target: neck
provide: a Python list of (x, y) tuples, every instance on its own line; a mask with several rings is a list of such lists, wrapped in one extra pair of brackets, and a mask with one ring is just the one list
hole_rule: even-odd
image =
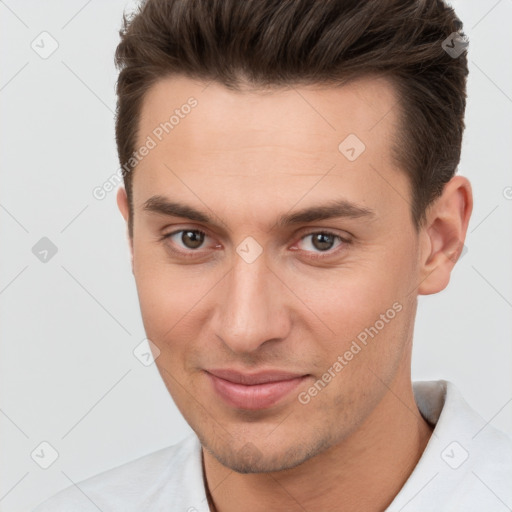
[(280, 510), (294, 511), (315, 510), (331, 510), (379, 512), (385, 509), (402, 488), (421, 456), (432, 433), (432, 428), (422, 417), (414, 400), (411, 381), (409, 376), (405, 385), (394, 382), (383, 398), (359, 429), (341, 442), (292, 469), (271, 473), (239, 474), (220, 464), (210, 453), (203, 449), (204, 472), (211, 497), (211, 512), (232, 512), (242, 510), (249, 512)]

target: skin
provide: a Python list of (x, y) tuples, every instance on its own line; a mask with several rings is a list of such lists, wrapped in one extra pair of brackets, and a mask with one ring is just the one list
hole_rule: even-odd
[[(318, 85), (266, 91), (246, 90), (233, 92), (214, 82), (207, 85), (181, 76), (160, 80), (146, 93), (140, 122), (139, 143), (192, 95), (199, 103), (138, 165), (133, 176), (133, 237), (128, 240), (146, 335), (161, 350), (155, 364), (180, 411), (202, 441), (205, 476), (215, 508), (218, 512), (288, 510), (382, 511), (400, 490), (422, 454), (432, 432), (414, 402), (410, 372), (413, 331), (418, 295), (436, 294), (445, 288), (461, 250), (472, 209), (472, 191), (468, 179), (456, 175), (445, 187), (443, 194), (428, 210), (426, 223), (417, 234), (410, 215), (411, 192), (408, 178), (391, 158), (390, 142), (397, 129), (397, 109), (393, 86), (383, 78), (365, 78), (337, 88)], [(214, 391), (204, 369), (233, 368), (250, 373), (263, 369), (285, 370), (309, 376), (299, 387), (271, 408), (253, 411), (227, 406)], [(275, 224), (280, 215), (342, 198), (375, 211), (374, 218), (334, 218), (284, 227)], [(396, 302), (403, 307), (308, 404), (299, 403), (298, 394), (308, 390), (350, 347), (358, 334), (374, 324)], [(215, 225), (143, 210), (144, 203), (155, 194), (185, 203), (213, 217)], [(357, 134), (367, 149), (352, 163), (337, 148), (348, 134)], [(248, 264), (235, 250), (248, 235), (255, 239), (263, 251), (256, 260)], [(207, 235), (198, 249), (180, 234), (163, 240), (162, 236), (178, 230), (202, 229)], [(312, 234), (328, 230), (351, 242), (331, 238), (331, 248), (314, 244)], [(125, 189), (118, 189), (117, 203), (126, 222), (129, 210)], [(187, 259), (170, 248), (194, 255)]]

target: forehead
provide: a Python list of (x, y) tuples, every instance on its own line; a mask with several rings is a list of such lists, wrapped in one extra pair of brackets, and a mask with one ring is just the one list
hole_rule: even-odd
[[(149, 89), (143, 101), (139, 126), (137, 148), (151, 139), (155, 145), (138, 164), (133, 178), (134, 202), (136, 207), (155, 194), (172, 196), (178, 189), (199, 206), (197, 198), (203, 196), (213, 198), (216, 194), (226, 202), (226, 190), (237, 192), (228, 196), (233, 207), (243, 208), (248, 198), (260, 196), (259, 204), (263, 207), (272, 203), (269, 192), (289, 198), (290, 206), (306, 193), (311, 200), (330, 194), (332, 198), (346, 197), (362, 204), (369, 203), (378, 210), (379, 204), (390, 209), (389, 199), (397, 200), (396, 189), (402, 188), (402, 195), (407, 196), (408, 181), (392, 159), (391, 146), (397, 127), (397, 101), (392, 83), (383, 78), (366, 78), (336, 87), (321, 85), (303, 87), (295, 86), (270, 90), (251, 90), (233, 91), (216, 82), (206, 83), (179, 76), (160, 80)], [(346, 148), (354, 147), (359, 156), (355, 159), (347, 158)]]
[[(369, 142), (367, 135), (379, 126), (372, 136), (392, 127), (396, 118), (395, 106), (397, 102), (391, 82), (383, 77), (366, 78), (352, 81), (345, 85), (333, 87), (319, 84), (306, 86), (289, 86), (277, 89), (252, 89), (245, 87), (240, 91), (231, 90), (216, 82), (198, 82), (183, 76), (177, 76), (158, 80), (146, 93), (142, 104), (139, 135), (150, 133), (177, 110), (182, 109), (192, 97), (198, 104), (176, 124), (171, 133), (175, 143), (199, 144), (204, 149), (232, 149), (238, 146), (248, 147), (271, 141), (274, 147), (301, 144), (306, 149), (318, 149), (323, 146), (325, 150), (332, 151), (332, 144), (349, 133), (354, 133)], [(186, 124), (189, 129), (185, 135), (178, 124)], [(191, 132), (197, 137), (190, 139)]]

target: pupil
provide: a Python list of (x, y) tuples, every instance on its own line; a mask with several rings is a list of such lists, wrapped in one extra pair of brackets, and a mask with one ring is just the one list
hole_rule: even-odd
[(201, 245), (203, 241), (203, 234), (195, 231), (184, 231), (182, 235), (182, 243), (189, 248), (196, 248)]
[(317, 234), (313, 236), (313, 244), (317, 249), (322, 250), (326, 250), (331, 248), (332, 246), (333, 240), (333, 236), (328, 234), (320, 233)]

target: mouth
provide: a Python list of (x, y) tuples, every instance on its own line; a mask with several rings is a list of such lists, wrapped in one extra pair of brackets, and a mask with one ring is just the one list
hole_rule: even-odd
[(306, 379), (310, 376), (282, 371), (264, 371), (252, 374), (244, 373), (229, 369), (213, 369), (205, 371), (212, 385), (214, 392), (228, 405), (232, 407), (249, 410), (258, 410), (267, 408), (276, 404), (288, 395)]

